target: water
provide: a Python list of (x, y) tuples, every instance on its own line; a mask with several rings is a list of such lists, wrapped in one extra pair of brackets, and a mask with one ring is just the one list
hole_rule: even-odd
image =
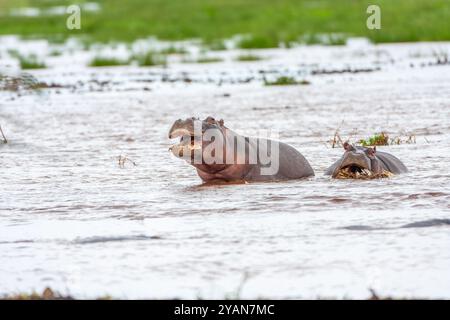
[[(20, 93), (0, 92), (0, 123), (10, 143), (0, 146), (0, 294), (40, 291), (46, 287), (81, 298), (91, 298), (104, 295), (122, 298), (304, 298), (331, 297), (367, 298), (370, 287), (383, 296), (450, 298), (450, 226), (448, 220), (450, 216), (450, 65), (427, 65), (434, 61), (433, 50), (450, 50), (450, 43), (418, 43), (371, 46), (367, 44), (332, 47), (317, 46), (261, 51), (266, 60), (249, 63), (233, 62), (234, 50), (219, 54), (226, 59), (222, 63), (203, 65), (173, 62), (166, 68), (119, 67), (95, 69), (83, 67), (79, 61), (86, 61), (88, 53), (81, 52), (48, 59), (49, 69), (30, 72), (40, 80), (66, 85), (70, 87)], [(169, 153), (168, 129), (177, 118), (209, 115), (224, 119), (227, 126), (243, 134), (250, 134), (262, 129), (279, 130), (281, 140), (295, 146), (309, 160), (316, 173), (314, 178), (298, 181), (203, 187), (194, 169)], [(342, 154), (342, 149), (331, 149), (329, 142), (338, 126), (343, 136), (366, 137), (383, 129), (393, 135), (406, 131), (415, 134), (417, 143), (378, 148), (392, 153), (403, 160), (411, 172), (388, 179), (363, 181), (336, 181), (322, 175), (326, 168)], [(262, 87), (260, 70), (297, 76), (312, 81), (310, 86)], [(380, 68), (373, 72), (309, 75), (313, 69), (343, 69), (348, 65), (354, 68)], [(118, 155), (126, 156), (136, 163), (126, 162), (122, 169), (118, 164)]]

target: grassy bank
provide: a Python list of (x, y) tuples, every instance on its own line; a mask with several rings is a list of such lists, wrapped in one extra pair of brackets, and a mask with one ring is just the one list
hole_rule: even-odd
[[(340, 1), (328, 0), (317, 1), (305, 0), (217, 0), (213, 1), (195, 0), (99, 0), (100, 10), (96, 12), (82, 11), (82, 30), (66, 30), (66, 15), (55, 15), (47, 14), (34, 17), (11, 16), (11, 9), (19, 7), (31, 7), (45, 9), (53, 6), (73, 4), (72, 1), (60, 0), (50, 1), (28, 0), (2, 0), (0, 4), (0, 34), (17, 34), (29, 37), (42, 37), (58, 40), (74, 35), (80, 35), (92, 41), (129, 41), (153, 35), (163, 39), (174, 40), (192, 38), (200, 38), (209, 43), (214, 43), (219, 39), (229, 38), (237, 34), (246, 34), (251, 35), (242, 42), (242, 47), (249, 48), (274, 47), (279, 44), (297, 40), (301, 37), (307, 42), (313, 43), (320, 41), (320, 34), (341, 33), (350, 36), (365, 36), (376, 42), (429, 41), (450, 40), (450, 5), (448, 0), (344, 0)], [(381, 7), (382, 17), (382, 30), (367, 30), (366, 25), (367, 14), (366, 9), (369, 4), (377, 4)], [(82, 3), (88, 1), (76, 1)]]

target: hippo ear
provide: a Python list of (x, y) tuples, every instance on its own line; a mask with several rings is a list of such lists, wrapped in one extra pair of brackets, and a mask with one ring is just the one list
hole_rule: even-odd
[(220, 126), (224, 126), (224, 120), (222, 119), (220, 119), (218, 123), (219, 123)]
[(209, 116), (204, 120), (209, 123), (214, 123), (215, 121), (215, 119), (211, 116)]
[(376, 146), (373, 147), (373, 152), (376, 153)]
[(346, 151), (350, 151), (352, 148), (350, 144), (346, 141), (347, 142), (344, 142), (343, 146)]

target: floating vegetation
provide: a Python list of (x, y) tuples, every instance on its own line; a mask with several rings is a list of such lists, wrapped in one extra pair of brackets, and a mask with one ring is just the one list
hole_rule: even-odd
[(411, 144), (415, 144), (416, 142), (416, 138), (414, 134), (410, 134), (403, 137), (401, 136), (397, 136), (393, 138), (390, 138), (388, 134), (384, 132), (381, 132), (381, 133), (373, 135), (373, 136), (366, 139), (361, 139), (359, 142), (360, 145), (365, 146), (385, 146), (390, 145)]
[(248, 54), (244, 54), (237, 56), (236, 61), (247, 62), (254, 61), (258, 61), (263, 59), (263, 58), (257, 55), (252, 54), (250, 53), (246, 53)]
[(222, 62), (223, 60), (222, 58), (216, 57), (201, 57), (194, 61), (197, 63), (213, 63)]
[(217, 40), (213, 41), (207, 45), (208, 48), (213, 51), (222, 51), (227, 50), (227, 48), (224, 41), (222, 40)]
[(347, 68), (339, 69), (320, 69), (312, 70), (311, 73), (313, 75), (325, 75), (340, 74), (349, 73), (353, 74), (362, 73), (368, 73), (372, 72), (379, 71), (382, 69), (378, 67), (373, 68), (367, 67), (369, 68), (355, 68), (345, 67)]
[(128, 162), (129, 162), (135, 166), (137, 166), (137, 164), (129, 158), (126, 156), (119, 155), (118, 158), (118, 164), (120, 168), (125, 168), (125, 164)]
[(42, 82), (38, 81), (35, 77), (28, 73), (22, 73), (18, 76), (4, 75), (0, 74), (0, 90), (13, 91), (18, 91), (22, 89), (25, 90), (34, 90), (46, 88), (59, 88), (63, 86), (53, 84), (49, 84)]
[(338, 179), (371, 179), (388, 178), (393, 176), (393, 173), (390, 172), (386, 170), (384, 170), (380, 173), (374, 173), (368, 169), (364, 169), (353, 171), (348, 167), (347, 167), (339, 170), (339, 171), (335, 178)]
[(264, 79), (264, 83), (266, 86), (279, 85), (309, 85), (310, 83), (309, 81), (305, 80), (301, 80), (299, 81), (292, 77), (284, 76), (280, 76), (282, 77), (279, 77), (273, 81), (270, 81), (265, 78)]
[(119, 66), (128, 65), (129, 61), (128, 60), (124, 60), (112, 57), (107, 57), (97, 56), (93, 58), (89, 64), (89, 66), (94, 67), (100, 67), (115, 66)]
[[(404, 133), (391, 138), (385, 131), (375, 134), (365, 139), (359, 139), (354, 143), (365, 147), (374, 146), (384, 146), (406, 144), (416, 144), (416, 136), (413, 134)], [(337, 128), (333, 137), (329, 142), (332, 148), (343, 147), (345, 142), (351, 143), (352, 137), (358, 132), (355, 129), (352, 134), (348, 138), (343, 138), (339, 132), (341, 127)]]
[(389, 145), (389, 136), (384, 132), (380, 132), (382, 133), (376, 134), (366, 139), (363, 139), (359, 140), (359, 144), (363, 146), (384, 146)]
[(148, 66), (165, 66), (167, 63), (166, 57), (164, 54), (158, 53), (151, 51), (147, 52), (133, 55), (131, 59), (137, 61), (138, 65), (143, 67)]
[(347, 36), (344, 34), (339, 34), (335, 33), (333, 34), (306, 34), (300, 37), (300, 43), (302, 43), (310, 45), (314, 44), (331, 45), (345, 45), (347, 41)]
[(64, 296), (58, 293), (56, 293), (51, 289), (48, 287), (44, 289), (42, 293), (33, 292), (30, 294), (18, 294), (1, 297), (1, 299), (6, 300), (73, 300), (74, 298), (70, 296)]
[(49, 55), (53, 57), (61, 56), (62, 55), (62, 51), (61, 50), (53, 49), (54, 50), (50, 51)]
[(183, 47), (178, 47), (173, 45), (158, 51), (158, 53), (166, 55), (179, 54), (185, 54), (189, 52)]
[(22, 69), (42, 69), (46, 68), (46, 67), (45, 63), (39, 60), (36, 55), (32, 54), (31, 55), (25, 56), (21, 55), (17, 55), (17, 60), (18, 58), (21, 68)]
[[(55, 291), (48, 287), (40, 293), (34, 291), (31, 293), (23, 293), (1, 296), (0, 295), (0, 300), (76, 300), (70, 294), (66, 295), (61, 294)], [(104, 296), (100, 296), (95, 300), (112, 300), (111, 296), (106, 295)]]

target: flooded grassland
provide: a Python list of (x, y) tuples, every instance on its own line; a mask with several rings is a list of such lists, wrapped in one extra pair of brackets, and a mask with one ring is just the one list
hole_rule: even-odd
[[(95, 68), (88, 66), (98, 52), (70, 50), (45, 58), (46, 68), (28, 71), (32, 80), (44, 83), (40, 89), (0, 90), (0, 124), (9, 142), (0, 146), (0, 294), (41, 291), (47, 286), (79, 298), (107, 295), (125, 298), (222, 298), (226, 297), (259, 298), (369, 297), (369, 287), (384, 296), (450, 298), (450, 67), (442, 52), (450, 52), (450, 43), (430, 43), (374, 45), (363, 42), (351, 42), (346, 46), (315, 46), (253, 51), (262, 59), (237, 59), (249, 52), (232, 50), (209, 53), (216, 62), (198, 63), (177, 54), (169, 56), (166, 64), (149, 68), (135, 65)], [(194, 169), (170, 154), (167, 133), (174, 120), (191, 116), (205, 117), (209, 115), (224, 119), (226, 125), (240, 133), (251, 135), (261, 130), (279, 131), (279, 139), (297, 148), (310, 162), (316, 173), (315, 177), (298, 181), (222, 186), (203, 186)], [(382, 131), (392, 135), (415, 135), (416, 143), (378, 147), (401, 158), (410, 172), (389, 178), (359, 181), (331, 179), (322, 172), (343, 154), (341, 148), (332, 148), (329, 142), (338, 127), (341, 135), (357, 140)], [(45, 43), (32, 45), (9, 38), (2, 40), (1, 61), (6, 73), (13, 77), (17, 68), (7, 54), (8, 49), (35, 50), (38, 54), (49, 50)], [(296, 80), (293, 85), (267, 85), (281, 77)], [(128, 58), (128, 52), (119, 46), (113, 53), (117, 57)], [(127, 157), (131, 160), (119, 165), (118, 156)]]

